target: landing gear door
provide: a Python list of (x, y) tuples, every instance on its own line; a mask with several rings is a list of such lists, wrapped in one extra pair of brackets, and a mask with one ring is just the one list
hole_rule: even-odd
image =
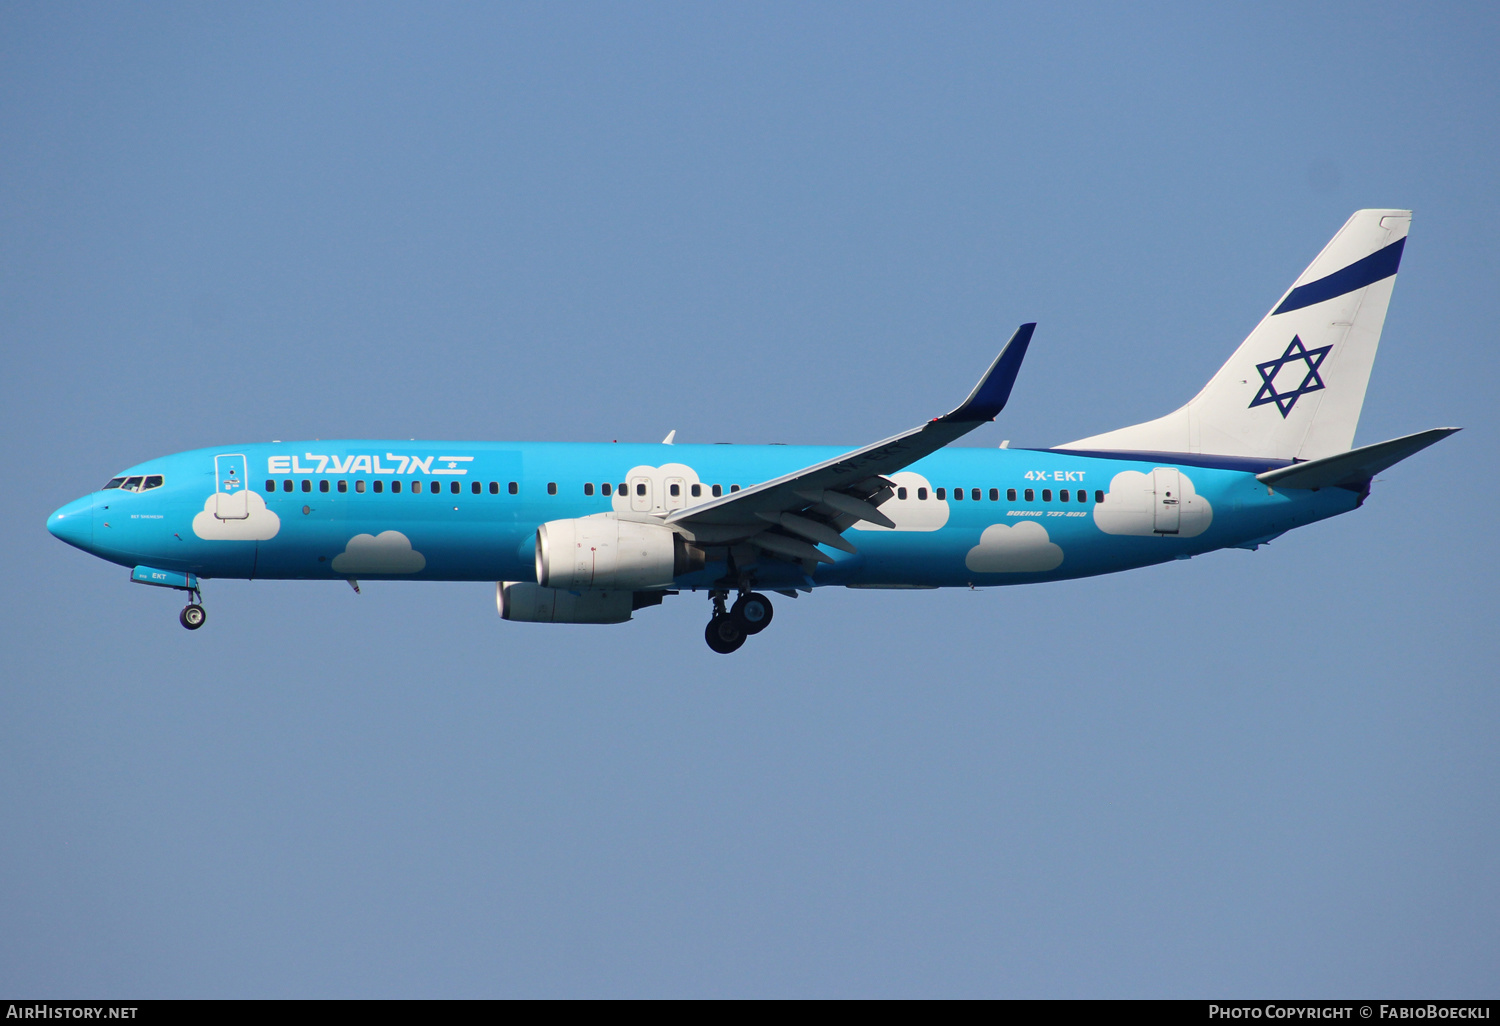
[(216, 488), (214, 496), (214, 515), (221, 520), (247, 519), (249, 515), (248, 500), (247, 464), (244, 455), (220, 455), (215, 457), (215, 472)]
[(1155, 468), (1152, 473), (1154, 492), (1154, 532), (1158, 534), (1178, 534), (1180, 529), (1181, 493), (1180, 472), (1175, 468)]

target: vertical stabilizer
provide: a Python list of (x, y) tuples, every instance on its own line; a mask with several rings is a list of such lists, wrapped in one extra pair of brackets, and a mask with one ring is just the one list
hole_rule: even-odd
[(1183, 407), (1162, 418), (1068, 443), (1060, 448), (1198, 453), (1305, 460), (1329, 456), (1350, 449), (1410, 223), (1410, 210), (1367, 209), (1356, 212), (1273, 307), (1202, 391)]

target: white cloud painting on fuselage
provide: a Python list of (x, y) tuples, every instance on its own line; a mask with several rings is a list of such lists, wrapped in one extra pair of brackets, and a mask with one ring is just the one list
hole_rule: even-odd
[(977, 544), (966, 554), (965, 565), (969, 570), (981, 573), (1013, 573), (1050, 571), (1060, 565), (1065, 557), (1062, 548), (1050, 540), (1047, 530), (1037, 521), (1023, 521), (1013, 524), (994, 524), (984, 530)]
[[(662, 513), (699, 504), (713, 498), (710, 484), (703, 484), (694, 468), (678, 463), (670, 463), (660, 466), (641, 465), (630, 468), (623, 481), (613, 483), (612, 509), (617, 512)], [(700, 486), (700, 494), (693, 497), (692, 490), (694, 485)], [(729, 482), (721, 482), (725, 495), (729, 490)], [(679, 489), (676, 495), (671, 494), (673, 484)], [(638, 494), (641, 485), (645, 486), (644, 494)]]
[[(949, 502), (944, 499), (937, 499), (928, 479), (917, 472), (903, 471), (884, 475), (897, 485), (897, 492), (879, 506), (879, 510), (895, 523), (894, 529), (864, 521), (857, 521), (851, 529), (863, 531), (929, 532), (938, 530), (947, 524), (950, 514)], [(901, 488), (906, 489), (906, 499), (901, 498)]]
[(215, 516), (219, 494), (215, 492), (205, 500), (204, 509), (195, 515), (192, 522), (193, 531), (201, 539), (219, 541), (264, 541), (275, 537), (280, 529), (280, 517), (268, 509), (262, 497), (246, 488), (243, 492), (248, 516), (232, 519), (221, 519)]
[(388, 530), (374, 536), (364, 532), (353, 536), (346, 545), (345, 551), (333, 559), (332, 567), (335, 572), (345, 574), (412, 574), (421, 571), (426, 565), (425, 555), (413, 549), (409, 537), (398, 531)]
[[(1189, 476), (1175, 468), (1159, 468), (1151, 474), (1134, 471), (1123, 471), (1113, 477), (1104, 501), (1093, 508), (1093, 520), (1102, 532), (1115, 535), (1194, 537), (1203, 533), (1212, 522), (1213, 510), (1207, 499), (1198, 495)], [(1175, 487), (1168, 484), (1162, 498), (1175, 500), (1177, 521), (1175, 531), (1160, 531), (1158, 521), (1160, 515), (1156, 478), (1164, 473), (1176, 481), (1175, 490), (1181, 494), (1167, 496)]]

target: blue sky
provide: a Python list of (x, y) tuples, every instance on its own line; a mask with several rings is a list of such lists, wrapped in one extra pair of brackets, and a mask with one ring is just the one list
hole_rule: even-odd
[[(9, 469), (0, 593), (0, 991), (46, 996), (973, 995), (1014, 996), (1488, 996), (1500, 990), (1500, 698), (1495, 690), (1497, 199), (1500, 16), (1492, 5), (254, 5), (5, 5), (0, 5), (0, 413)], [(1045, 587), (903, 595), (832, 590), (780, 604), (773, 629), (730, 659), (702, 645), (706, 603), (684, 596), (617, 628), (550, 628), (499, 622), (488, 585), (210, 582), (206, 629), (182, 631), (175, 599), (46, 536), (45, 515), (133, 462), (178, 449), (277, 438), (437, 438), (866, 443), (950, 408), (1020, 321), (1041, 325), (1009, 408), (969, 444), (1051, 445), (1162, 414), (1193, 394), (1355, 208), (1412, 207), (1416, 215), (1356, 441), (1457, 424), (1466, 431), (1383, 475), (1365, 508), (1248, 551)]]

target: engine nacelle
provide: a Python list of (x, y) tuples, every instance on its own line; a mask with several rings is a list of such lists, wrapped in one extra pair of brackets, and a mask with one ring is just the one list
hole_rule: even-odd
[(636, 602), (634, 594), (627, 590), (603, 591), (572, 591), (545, 587), (527, 582), (498, 582), (497, 587), (497, 608), (502, 619), (515, 622), (593, 624), (621, 623), (630, 620)]
[(637, 590), (669, 587), (676, 576), (703, 568), (706, 554), (664, 525), (636, 523), (608, 515), (547, 522), (538, 529), (536, 539), (536, 575), (539, 586), (568, 590)]

